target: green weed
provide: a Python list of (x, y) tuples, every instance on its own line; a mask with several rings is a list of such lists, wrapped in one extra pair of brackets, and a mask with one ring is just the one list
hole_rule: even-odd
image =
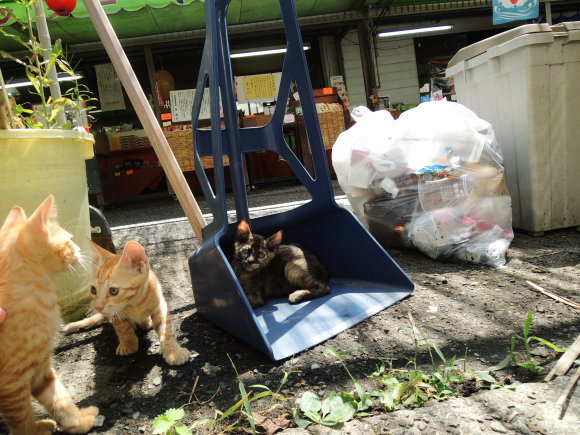
[(153, 434), (178, 435), (191, 435), (192, 433), (186, 425), (176, 423), (185, 416), (185, 411), (182, 409), (172, 409), (167, 410), (164, 414), (156, 416), (152, 423), (154, 431)]
[(324, 354), (332, 356), (340, 362), (348, 375), (354, 383), (356, 394), (345, 392), (330, 392), (326, 399), (320, 400), (313, 392), (308, 392), (304, 393), (298, 403), (300, 410), (308, 420), (305, 420), (300, 417), (296, 409), (292, 409), (292, 413), (295, 424), (301, 428), (305, 428), (312, 423), (320, 424), (331, 427), (345, 422), (356, 416), (360, 417), (369, 415), (366, 411), (374, 405), (373, 401), (358, 381), (351, 374), (342, 357), (356, 351), (337, 352), (329, 348), (324, 351)]
[[(522, 335), (512, 334), (510, 350), (507, 356), (497, 365), (491, 368), (490, 371), (500, 370), (506, 367), (511, 363), (517, 366), (525, 368), (535, 375), (540, 373), (545, 369), (533, 357), (531, 353), (530, 344), (533, 340), (537, 341), (549, 347), (555, 351), (560, 353), (564, 351), (549, 341), (539, 337), (530, 335), (533, 320), (533, 316), (531, 310), (528, 310), (527, 316), (523, 328)], [(516, 350), (517, 344), (519, 343), (523, 344), (523, 350)]]

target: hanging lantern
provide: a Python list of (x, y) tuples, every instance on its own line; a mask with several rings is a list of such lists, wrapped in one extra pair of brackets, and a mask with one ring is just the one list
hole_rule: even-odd
[(170, 91), (175, 90), (175, 82), (173, 76), (168, 71), (164, 70), (159, 70), (155, 72), (156, 78), (158, 91), (162, 98), (166, 100), (170, 98)]
[(69, 16), (76, 6), (76, 0), (45, 0), (47, 6), (59, 16)]

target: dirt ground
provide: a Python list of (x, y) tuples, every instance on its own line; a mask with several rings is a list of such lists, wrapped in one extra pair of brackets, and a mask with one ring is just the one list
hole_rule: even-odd
[[(295, 400), (308, 390), (324, 398), (329, 392), (353, 391), (353, 384), (341, 365), (323, 353), (328, 347), (338, 351), (361, 350), (345, 358), (349, 371), (368, 391), (377, 389), (376, 381), (368, 377), (382, 359), (412, 357), (415, 351), (411, 333), (398, 328), (410, 325), (408, 311), (431, 341), (447, 356), (467, 357), (468, 366), (478, 371), (497, 364), (508, 354), (511, 335), (521, 333), (527, 311), (531, 310), (534, 317), (532, 333), (563, 347), (569, 346), (580, 333), (579, 311), (533, 290), (525, 281), (530, 281), (570, 299), (580, 302), (580, 233), (574, 228), (553, 231), (540, 238), (518, 232), (509, 250), (507, 267), (495, 269), (486, 266), (437, 262), (416, 251), (388, 250), (392, 257), (414, 281), (415, 289), (411, 296), (329, 340), (290, 359), (276, 362), (205, 320), (197, 313), (186, 259), (196, 246), (190, 226), (182, 218), (177, 220), (114, 228), (113, 235), (116, 245), (122, 247), (127, 240), (136, 239), (144, 245), (163, 285), (179, 340), (191, 353), (190, 361), (181, 367), (170, 367), (162, 359), (157, 338), (153, 332), (141, 334), (139, 353), (125, 357), (115, 356), (117, 340), (111, 325), (60, 337), (55, 356), (56, 369), (78, 405), (97, 405), (101, 412), (93, 434), (151, 434), (153, 418), (171, 407), (185, 409), (184, 423), (215, 416), (215, 410), (225, 411), (240, 398), (234, 365), (245, 385), (263, 384), (277, 390), (285, 372), (295, 371), (280, 391), (288, 399), (272, 414), (277, 416), (297, 406)], [(561, 420), (553, 405), (570, 378), (570, 374), (548, 383), (512, 367), (498, 373), (515, 384), (515, 390), (479, 391), (472, 395), (437, 403), (415, 410), (402, 409), (389, 413), (378, 407), (369, 416), (333, 430), (314, 425), (307, 429), (289, 428), (284, 433), (536, 433), (573, 434), (579, 427), (580, 394), (576, 388)], [(538, 345), (534, 352), (545, 367), (550, 370), (557, 358), (555, 352)], [(427, 352), (420, 351), (419, 363), (428, 364)], [(254, 408), (258, 411), (267, 405), (258, 402)], [(201, 425), (198, 433), (208, 433)]]

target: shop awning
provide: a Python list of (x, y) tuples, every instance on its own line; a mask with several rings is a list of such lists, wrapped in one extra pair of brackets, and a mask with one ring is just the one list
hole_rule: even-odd
[[(126, 38), (205, 29), (204, 0), (100, 0), (119, 38)], [(352, 16), (370, 11), (377, 14), (389, 9), (391, 14), (397, 10), (409, 13), (420, 13), (427, 6), (449, 9), (468, 7), (491, 7), (491, 0), (295, 0), (298, 17), (328, 17), (329, 21), (341, 14)], [(60, 39), (66, 44), (74, 44), (95, 42), (99, 40), (82, 0), (77, 0), (77, 6), (70, 17), (59, 16), (46, 8), (50, 34), (53, 39)], [(278, 0), (232, 0), (228, 12), (228, 25), (257, 23), (281, 19)], [(18, 17), (25, 18), (25, 13), (22, 7), (11, 0), (0, 2), (0, 6), (12, 7)], [(0, 48), (7, 50), (18, 50), (18, 45), (12, 41), (0, 36)], [(15, 21), (0, 17), (0, 25), (11, 32), (16, 32), (17, 28), (11, 24)]]

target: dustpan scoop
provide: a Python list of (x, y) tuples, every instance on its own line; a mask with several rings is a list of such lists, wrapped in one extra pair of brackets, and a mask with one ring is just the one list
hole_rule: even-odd
[[(195, 130), (194, 150), (197, 175), (214, 218), (204, 230), (204, 244), (188, 258), (197, 311), (218, 326), (262, 351), (275, 360), (283, 359), (317, 344), (379, 312), (410, 294), (413, 289), (413, 283), (373, 237), (362, 226), (350, 211), (337, 205), (334, 198), (301, 38), (293, 1), (280, 0), (280, 4), (288, 44), (277, 101), (286, 101), (292, 80), (297, 84), (313, 160), (314, 172), (313, 178), (283, 140), (284, 105), (278, 104), (269, 125), (256, 128), (242, 128), (238, 127), (228, 43), (226, 16), (229, 0), (206, 1), (206, 39), (192, 114), (194, 126), (199, 118), (203, 91), (209, 86), (212, 131)], [(249, 218), (243, 172), (242, 153), (260, 150), (274, 151), (286, 160), (296, 175), (312, 196), (312, 201), (292, 210), (249, 220), (253, 231), (267, 236), (280, 229), (284, 230), (284, 243), (298, 243), (318, 256), (329, 272), (331, 293), (323, 297), (291, 306), (286, 299), (269, 300), (264, 307), (253, 310), (230, 265), (237, 223), (228, 223), (222, 153), (228, 154), (236, 209), (237, 220)], [(204, 155), (213, 155), (215, 191), (209, 182), (199, 158)], [(225, 129), (220, 129), (220, 94), (223, 107)]]

